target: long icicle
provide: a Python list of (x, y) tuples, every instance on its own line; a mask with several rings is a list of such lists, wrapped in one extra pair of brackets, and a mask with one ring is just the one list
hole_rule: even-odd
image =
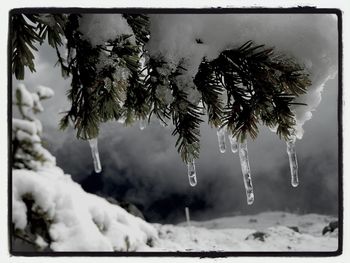
[(249, 205), (253, 204), (254, 200), (253, 186), (251, 176), (249, 161), (248, 156), (247, 141), (245, 140), (241, 143), (239, 143), (239, 156), (240, 158), (241, 168), (243, 176), (244, 184), (246, 192), (247, 200), (248, 205)]
[(196, 170), (195, 164), (195, 160), (193, 158), (193, 160), (188, 162), (187, 164), (188, 172), (188, 176), (190, 187), (191, 185), (193, 187), (197, 185)]
[(293, 136), (288, 140), (286, 141), (287, 147), (287, 151), (289, 158), (290, 169), (291, 175), (291, 184), (293, 187), (297, 187), (299, 185), (298, 172), (298, 167), (297, 156), (295, 148), (295, 144), (296, 138), (297, 137)]
[(237, 138), (231, 134), (228, 135), (231, 146), (231, 150), (234, 154), (235, 153), (238, 151), (238, 147)]
[(219, 147), (219, 149), (221, 153), (225, 153), (226, 149), (225, 135), (226, 133), (225, 128), (219, 128), (217, 132), (218, 141)]
[(100, 173), (102, 170), (99, 154), (98, 147), (98, 142), (97, 138), (93, 138), (93, 139), (88, 140), (91, 150), (92, 157), (93, 159), (94, 169), (96, 173)]

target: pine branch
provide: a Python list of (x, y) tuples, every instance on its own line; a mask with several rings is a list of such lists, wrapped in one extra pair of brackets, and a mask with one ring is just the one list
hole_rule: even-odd
[[(172, 134), (178, 136), (176, 145), (183, 161), (188, 162), (199, 155), (200, 122), (202, 122), (201, 109), (195, 102), (191, 102), (184, 87), (179, 86), (177, 80), (186, 70), (180, 63), (174, 72), (166, 59), (152, 58), (144, 48), (150, 37), (149, 22), (148, 16), (141, 14), (122, 14), (135, 35), (121, 35), (103, 45), (92, 46), (79, 30), (79, 14), (61, 15), (56, 14), (42, 15), (13, 15), (11, 32), (12, 42), (12, 69), (17, 79), (24, 79), (25, 66), (35, 72), (33, 51), (37, 51), (35, 44), (46, 40), (55, 50), (64, 76), (71, 75), (72, 79), (71, 88), (67, 94), (72, 106), (61, 119), (60, 126), (64, 130), (71, 119), (76, 129), (78, 138), (89, 139), (98, 136), (100, 122), (125, 118), (127, 125), (139, 119), (150, 119), (153, 114), (164, 122), (171, 117), (175, 128)], [(210, 61), (203, 59), (193, 80), (195, 88), (200, 92), (203, 105), (207, 112), (209, 124), (217, 128), (227, 126), (228, 130), (241, 141), (248, 136), (256, 138), (258, 134), (258, 125), (263, 124), (269, 127), (277, 127), (277, 133), (281, 138), (288, 139), (293, 131), (295, 124), (295, 116), (291, 105), (306, 105), (301, 102), (296, 102), (297, 97), (307, 92), (307, 87), (311, 85), (309, 77), (302, 66), (293, 59), (279, 54), (274, 54), (274, 49), (248, 41), (238, 48), (223, 51), (216, 59)], [(67, 38), (68, 57), (62, 57), (59, 50), (63, 37)], [(143, 58), (147, 58), (143, 68), (141, 62)], [(202, 39), (196, 39), (197, 44), (203, 43)], [(137, 42), (131, 41), (132, 36)]]
[(215, 75), (214, 70), (211, 63), (208, 62), (204, 59), (201, 64), (195, 77), (194, 82), (196, 86), (202, 95), (202, 101), (207, 110), (208, 118), (209, 123), (214, 127), (218, 127), (222, 124), (221, 122), (223, 111), (222, 101), (220, 97), (222, 96), (223, 90), (223, 86), (220, 81), (217, 75)]
[(154, 113), (164, 124), (166, 119), (170, 119), (170, 104), (172, 100), (172, 96), (170, 92), (169, 81), (169, 76), (171, 73), (168, 67), (167, 63), (161, 60), (157, 60), (152, 58), (148, 58), (144, 71), (148, 72), (144, 79), (144, 84), (148, 92), (149, 96), (147, 99), (147, 103), (151, 109), (149, 119)]
[(148, 92), (142, 82), (140, 68), (141, 70), (141, 48), (137, 45), (133, 45), (129, 40), (129, 36), (124, 36), (109, 43), (110, 46), (112, 47), (111, 54), (117, 56), (120, 60), (120, 66), (125, 68), (129, 70), (128, 85), (126, 91), (126, 99), (124, 103), (124, 116), (126, 120), (126, 124), (130, 124), (132, 122), (136, 119), (146, 119), (149, 114), (150, 110), (150, 106), (146, 103), (149, 96)]
[(199, 107), (195, 105), (187, 99), (187, 95), (181, 88), (177, 86), (175, 78), (182, 74), (183, 68), (179, 65), (177, 69), (174, 73), (172, 73), (169, 79), (172, 92), (174, 99), (170, 106), (173, 123), (176, 126), (172, 134), (178, 136), (176, 143), (176, 147), (178, 147), (178, 151), (183, 161), (187, 163), (199, 157), (200, 143), (199, 144), (200, 131), (201, 115)]
[[(230, 132), (241, 140), (244, 140), (248, 134), (253, 138), (256, 138), (258, 134), (258, 124), (260, 121), (264, 124), (270, 127), (278, 126), (277, 133), (280, 137), (287, 138), (289, 137), (295, 123), (294, 115), (290, 106), (294, 104), (294, 100), (300, 95), (306, 92), (308, 86), (312, 84), (308, 76), (298, 64), (292, 59), (280, 55), (276, 57), (273, 53), (273, 48), (265, 49), (263, 45), (255, 46), (251, 40), (237, 49), (223, 51), (218, 58), (210, 62), (203, 61), (200, 66), (198, 73), (195, 79), (198, 89), (202, 91), (202, 96), (204, 101), (210, 96), (214, 96), (205, 87), (218, 85), (226, 90), (228, 100), (223, 113), (222, 122), (225, 127), (226, 124)], [(209, 112), (210, 121), (214, 121), (216, 116)], [(215, 100), (215, 96), (209, 100), (216, 105)], [(220, 95), (220, 89), (216, 89), (216, 96)]]
[(150, 33), (149, 28), (149, 19), (147, 15), (141, 14), (123, 14), (123, 16), (127, 21), (127, 22), (132, 29), (135, 35), (137, 43), (143, 45), (148, 42)]
[(36, 15), (16, 14), (12, 16), (11, 38), (12, 48), (12, 71), (15, 75), (16, 78), (21, 80), (24, 79), (25, 67), (28, 67), (31, 72), (35, 72), (34, 58), (33, 51), (37, 51), (37, 48), (35, 47), (35, 43), (40, 43), (42, 40), (38, 34), (37, 35), (35, 24), (37, 17)]

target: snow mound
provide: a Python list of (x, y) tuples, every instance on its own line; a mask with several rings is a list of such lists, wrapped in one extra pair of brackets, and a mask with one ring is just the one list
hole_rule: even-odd
[(52, 241), (49, 247), (55, 251), (134, 251), (147, 249), (157, 237), (157, 233), (154, 227), (141, 219), (126, 212), (123, 208), (112, 204), (100, 197), (85, 192), (80, 185), (74, 182), (69, 175), (64, 174), (60, 168), (55, 166), (43, 168), (36, 172), (28, 170), (13, 170), (13, 210), (12, 210), (15, 229), (24, 230), (27, 225), (27, 208), (22, 197), (29, 196), (34, 200), (34, 205), (32, 209), (36, 209), (50, 219), (49, 234)]
[(334, 251), (338, 248), (338, 238), (337, 231), (322, 236), (322, 229), (331, 221), (335, 219), (334, 217), (314, 214), (299, 215), (281, 212), (269, 212), (256, 215), (236, 216), (219, 218), (212, 220), (200, 222), (192, 221), (189, 227), (185, 222), (178, 225), (167, 225), (153, 224), (158, 230), (159, 238), (150, 250), (165, 251), (229, 251), (233, 252), (254, 251)]
[[(93, 46), (100, 45), (109, 40), (115, 40), (116, 36), (125, 35), (132, 35), (133, 33), (132, 29), (131, 29), (126, 21), (121, 14), (84, 14), (80, 19), (80, 30), (86, 38), (90, 41)], [(134, 36), (130, 39), (134, 40)]]
[(50, 98), (54, 96), (54, 91), (50, 88), (45, 86), (39, 85), (40, 86), (36, 86), (35, 90), (38, 95), (40, 99), (46, 99)]
[[(268, 228), (278, 225), (287, 226), (297, 226), (301, 233), (305, 233), (310, 234), (314, 236), (321, 236), (323, 228), (331, 222), (337, 220), (336, 217), (332, 216), (315, 214), (308, 214), (300, 215), (291, 213), (283, 212), (275, 211), (277, 212), (266, 212), (254, 215), (239, 215), (219, 218), (206, 221), (193, 221), (191, 225), (198, 227), (202, 227), (210, 229), (240, 228), (254, 229), (259, 231), (263, 231)], [(183, 225), (187, 223), (182, 223), (179, 225)]]

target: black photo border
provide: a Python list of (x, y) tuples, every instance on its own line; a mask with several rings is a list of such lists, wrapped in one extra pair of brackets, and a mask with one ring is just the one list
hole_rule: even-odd
[[(342, 12), (340, 9), (330, 8), (303, 7), (302, 6), (289, 8), (78, 8), (51, 7), (41, 8), (17, 8), (9, 11), (8, 44), (8, 96), (7, 101), (8, 105), (7, 109), (8, 127), (8, 233), (9, 252), (13, 256), (39, 257), (43, 256), (58, 257), (68, 256), (73, 257), (81, 256), (96, 257), (193, 257), (208, 258), (231, 257), (251, 257), (255, 256), (264, 257), (276, 257), (280, 256), (287, 257), (323, 257), (338, 256), (342, 254), (343, 250), (343, 136), (342, 132), (343, 128), (343, 124), (342, 120), (343, 114), (343, 50), (342, 36), (343, 28)], [(78, 251), (76, 252), (39, 252), (13, 251), (11, 239), (13, 233), (12, 224), (12, 145), (11, 141), (12, 127), (12, 66), (11, 53), (12, 47), (10, 34), (12, 25), (11, 20), (12, 15), (21, 13), (33, 14), (37, 13), (99, 13), (103, 14), (112, 13), (178, 14), (180, 13), (185, 14), (333, 14), (337, 16), (338, 38), (338, 98), (337, 103), (338, 131), (338, 215), (339, 225), (338, 248), (336, 251), (297, 251), (293, 252), (257, 251), (248, 252), (242, 251), (231, 251), (179, 252), (85, 252)]]

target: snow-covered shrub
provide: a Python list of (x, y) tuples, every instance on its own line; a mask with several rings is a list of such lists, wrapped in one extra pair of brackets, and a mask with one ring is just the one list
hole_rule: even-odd
[[(157, 238), (157, 232), (154, 227), (143, 220), (130, 214), (118, 205), (114, 205), (102, 198), (86, 192), (58, 167), (43, 167), (38, 171), (22, 170), (13, 170), (13, 222), (15, 230), (22, 236), (28, 236), (28, 225), (32, 226), (33, 222), (28, 221), (28, 212), (38, 215), (45, 223), (40, 223), (42, 231), (31, 235), (39, 239), (54, 251), (132, 251), (147, 250)], [(27, 211), (29, 207), (32, 211)], [(32, 203), (28, 206), (28, 202)]]
[(16, 90), (14, 104), (18, 107), (18, 111), (22, 119), (16, 118), (12, 118), (12, 166), (15, 168), (22, 169), (37, 170), (42, 166), (50, 166), (55, 165), (55, 159), (42, 145), (41, 137), (42, 133), (42, 126), (40, 121), (35, 116), (35, 114), (44, 111), (41, 101), (52, 97), (54, 93), (51, 89), (43, 86), (38, 86), (33, 93), (29, 92), (24, 84), (19, 84)]
[(70, 176), (64, 174), (62, 170), (55, 165), (55, 159), (41, 144), (42, 127), (40, 121), (34, 117), (36, 113), (44, 111), (40, 101), (52, 97), (54, 92), (50, 89), (42, 86), (37, 87), (34, 93), (29, 92), (24, 85), (20, 84), (17, 88), (15, 104), (22, 119), (13, 118), (12, 124), (12, 150), (13, 154), (12, 189), (13, 200), (12, 207), (13, 236), (14, 240), (23, 240), (35, 249), (43, 249), (57, 251), (132, 251), (151, 246), (156, 236), (156, 232), (153, 227), (141, 219), (130, 214), (119, 206), (115, 205), (100, 197), (85, 192), (80, 185), (72, 181)]

